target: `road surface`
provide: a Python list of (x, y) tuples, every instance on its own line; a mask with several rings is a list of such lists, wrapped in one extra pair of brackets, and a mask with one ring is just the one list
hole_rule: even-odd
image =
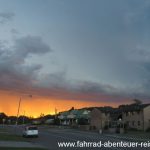
[[(104, 143), (109, 141), (110, 142), (131, 142), (132, 141), (130, 139), (123, 139), (116, 137), (113, 136), (113, 137), (106, 134), (102, 134), (91, 132), (75, 130), (76, 129), (66, 129), (58, 128), (42, 127), (43, 126), (39, 127), (39, 137), (37, 138), (28, 138), (27, 140), (30, 142), (35, 144), (39, 144), (45, 147), (49, 150), (88, 150), (100, 150), (98, 149), (105, 150), (135, 150), (149, 149), (150, 147), (148, 148), (140, 148), (142, 147), (134, 148), (126, 148), (116, 147), (104, 148), (103, 146), (101, 147), (91, 148), (93, 147), (82, 147), (83, 145), (85, 146), (88, 142), (93, 142), (97, 143), (99, 142)], [(77, 141), (80, 142), (80, 147), (61, 147), (61, 149), (58, 145), (58, 143), (63, 142), (72, 142), (76, 144), (75, 146), (77, 146)], [(21, 137), (21, 127), (17, 127), (19, 128), (17, 130)], [(137, 142), (139, 141), (135, 141), (133, 139), (132, 142)], [(86, 141), (86, 144), (85, 143)]]

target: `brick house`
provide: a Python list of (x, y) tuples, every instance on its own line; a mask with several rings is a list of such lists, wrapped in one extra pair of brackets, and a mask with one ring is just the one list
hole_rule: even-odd
[(150, 129), (150, 104), (132, 104), (130, 105), (125, 105), (120, 107), (120, 108), (122, 111), (122, 120), (127, 126), (129, 128), (140, 130), (144, 130), (144, 131), (148, 129), (149, 127)]
[(142, 130), (146, 131), (149, 127), (150, 129), (150, 104), (140, 104), (134, 103), (136, 104), (125, 105), (121, 105), (117, 108), (113, 108), (108, 106), (106, 107), (92, 107), (88, 108), (76, 109), (59, 113), (58, 119), (59, 117), (60, 121), (60, 124), (63, 125), (78, 125), (82, 123), (83, 121), (91, 127), (91, 129), (98, 129), (96, 130), (103, 129), (114, 128), (114, 130), (119, 128), (123, 128), (132, 129)]
[(97, 108), (93, 108), (92, 112), (91, 110), (90, 119), (90, 123), (91, 129), (95, 129), (99, 130), (100, 129), (104, 129), (106, 125), (107, 126), (108, 126), (111, 119), (110, 116), (110, 112), (111, 112), (113, 108), (111, 107), (95, 107)]
[(118, 128), (118, 127), (122, 128), (126, 127), (128, 129), (133, 129), (146, 131), (149, 127), (150, 129), (150, 104), (132, 104), (128, 105), (122, 105), (117, 108), (107, 107), (92, 108), (94, 109), (91, 112), (90, 126), (93, 128), (98, 129), (103, 129), (107, 126), (109, 128)]

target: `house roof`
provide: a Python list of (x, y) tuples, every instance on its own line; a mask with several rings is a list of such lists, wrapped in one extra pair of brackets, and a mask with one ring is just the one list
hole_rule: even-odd
[(60, 115), (66, 116), (70, 114), (70, 112), (69, 111), (65, 111), (65, 112), (60, 113)]
[(96, 107), (97, 109), (104, 113), (109, 113), (113, 111), (114, 109), (114, 108), (106, 106), (104, 107)]
[(88, 114), (84, 114), (83, 115), (84, 111), (91, 111), (95, 108), (99, 110), (104, 113), (109, 113), (110, 115), (115, 117), (116, 118), (124, 112), (130, 112), (143, 110), (145, 107), (150, 106), (150, 104), (132, 104), (128, 105), (121, 105), (117, 108), (113, 108), (108, 106), (102, 107), (93, 107), (78, 109), (71, 110), (63, 112), (62, 112), (59, 114), (65, 118), (67, 118), (68, 115), (74, 115), (76, 119), (77, 118), (88, 118), (91, 116)]
[(123, 112), (129, 112), (138, 111), (142, 110), (148, 106), (150, 106), (150, 104), (133, 104), (129, 105), (121, 105), (117, 108), (107, 107), (94, 107), (103, 113), (107, 113), (105, 114), (109, 113), (112, 119), (113, 117), (113, 120), (116, 120), (121, 117)]
[(74, 115), (77, 115), (78, 114), (78, 110), (75, 109), (70, 112), (70, 113)]
[(76, 116), (78, 118), (89, 118), (89, 113), (85, 114), (84, 113), (84, 112), (89, 110), (84, 109), (80, 109), (82, 110), (78, 110), (78, 112)]
[(129, 112), (130, 110), (130, 112), (134, 111), (138, 111), (142, 110), (148, 106), (150, 106), (150, 104), (133, 104), (129, 105), (123, 105), (119, 106), (118, 110), (124, 112)]
[[(80, 119), (78, 118), (89, 118), (89, 114), (89, 110), (85, 109), (81, 108), (83, 109), (76, 109), (69, 111), (62, 112), (58, 115), (60, 115), (60, 119), (62, 115), (63, 117), (62, 118), (65, 119), (71, 117)], [(86, 110), (88, 113), (84, 113)]]

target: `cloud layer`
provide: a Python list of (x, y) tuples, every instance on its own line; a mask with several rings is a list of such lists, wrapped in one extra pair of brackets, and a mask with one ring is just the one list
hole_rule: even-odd
[(35, 94), (41, 96), (46, 96), (61, 99), (88, 100), (88, 101), (92, 100), (97, 101), (100, 99), (103, 101), (107, 99), (112, 99), (111, 95), (112, 96), (119, 96), (119, 91), (113, 87), (109, 85), (104, 85), (90, 81), (71, 81), (66, 78), (66, 72), (59, 72), (48, 74), (41, 74), (40, 71), (42, 67), (41, 64), (27, 65), (25, 60), (29, 57), (31, 57), (34, 55), (39, 55), (41, 56), (50, 52), (52, 52), (51, 48), (43, 41), (41, 37), (35, 36), (25, 36), (15, 40), (13, 45), (9, 47), (5, 47), (5, 43), (1, 42), (0, 49), (0, 90), (5, 90), (23, 93), (28, 93)]
[(0, 15), (0, 23), (3, 24), (7, 22), (12, 20), (14, 18), (15, 14), (11, 12), (1, 12)]
[(40, 69), (42, 67), (40, 64), (34, 65), (30, 65), (30, 66), (25, 64), (25, 60), (30, 56), (35, 55), (41, 55), (51, 51), (50, 47), (46, 44), (43, 41), (40, 37), (34, 36), (24, 36), (26, 37), (22, 37), (14, 41), (14, 45), (6, 48), (5, 46), (1, 44), (0, 49), (0, 88), (3, 89), (15, 90), (24, 89), (28, 89), (32, 84), (32, 80), (36, 80), (37, 73)]
[[(20, 9), (16, 10), (17, 14), (6, 12), (0, 13), (0, 25), (4, 24), (14, 19), (14, 15), (18, 20), (10, 27), (8, 27), (10, 32), (4, 38), (9, 40), (7, 42), (0, 41), (0, 90), (18, 91), (18, 93), (29, 93), (61, 99), (70, 99), (88, 101), (116, 101), (133, 98), (140, 98), (148, 101), (150, 97), (149, 89), (150, 91), (150, 47), (149, 43), (150, 35), (150, 22), (149, 20), (150, 4), (147, 0), (143, 1), (122, 1), (118, 0), (114, 1), (94, 1), (94, 2), (88, 1), (79, 1), (71, 2), (67, 1), (62, 3), (58, 2), (50, 2), (41, 4), (37, 2), (37, 9), (35, 9), (35, 3), (31, 2), (28, 11), (27, 10), (29, 2), (25, 2), (25, 6), (19, 3), (16, 5), (22, 8), (22, 13), (20, 13)], [(46, 64), (47, 70), (42, 71), (43, 67), (45, 69), (42, 65), (46, 57), (44, 57), (54, 53), (55, 57), (52, 59), (59, 58), (59, 63), (67, 65), (65, 72), (61, 67), (56, 71), (51, 70), (52, 64)], [(17, 39), (11, 39), (11, 44), (8, 45), (10, 38), (9, 34), (14, 34), (12, 35)], [(55, 49), (53, 52), (49, 44), (52, 40), (52, 45)], [(33, 63), (32, 59), (38, 56), (36, 63)], [(49, 62), (50, 57), (47, 57), (47, 62)], [(31, 36), (36, 34), (40, 36)]]

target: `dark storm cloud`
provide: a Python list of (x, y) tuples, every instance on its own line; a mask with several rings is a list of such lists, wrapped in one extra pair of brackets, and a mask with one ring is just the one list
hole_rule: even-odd
[(15, 15), (14, 13), (10, 12), (0, 12), (0, 23), (2, 23), (2, 24), (12, 20)]
[(60, 89), (64, 89), (68, 91), (76, 92), (87, 93), (109, 93), (109, 94), (114, 92), (115, 90), (115, 88), (111, 86), (107, 85), (104, 85), (97, 83), (89, 81), (70, 80), (68, 80), (66, 76), (67, 72), (63, 71), (62, 72), (58, 72), (49, 74), (42, 75), (39, 79), (36, 85), (36, 86), (49, 88)]
[[(72, 74), (68, 75), (66, 71), (58, 72), (47, 74), (45, 72), (52, 72), (50, 66), (46, 71), (41, 73), (42, 66), (40, 61), (44, 61), (42, 55), (52, 51), (48, 44), (43, 41), (41, 37), (35, 36), (27, 36), (21, 37), (15, 40), (12, 46), (9, 46), (1, 40), (0, 45), (0, 90), (7, 90), (30, 93), (62, 99), (71, 99), (89, 101), (115, 101), (126, 98), (134, 98), (149, 99), (150, 95), (149, 91), (150, 87), (150, 44), (149, 46), (150, 32), (149, 27), (150, 23), (149, 19), (150, 5), (149, 1), (132, 1), (122, 2), (118, 1), (109, 3), (106, 1), (98, 1), (95, 3), (78, 2), (72, 3), (67, 2), (61, 9), (56, 9), (51, 4), (47, 10), (47, 15), (38, 15), (38, 19), (36, 19), (37, 15), (35, 12), (30, 16), (28, 15), (34, 11), (35, 4), (30, 6), (28, 14), (26, 11), (27, 10), (22, 4), (22, 9), (24, 9), (25, 15), (21, 15), (19, 19), (20, 9), (18, 10), (17, 17), (19, 18), (16, 22), (17, 26), (11, 30), (11, 34), (17, 34), (17, 29), (21, 28), (25, 35), (28, 29), (31, 34), (35, 33), (40, 35), (47, 32), (49, 40), (54, 39), (57, 44), (53, 46), (59, 45), (61, 51), (56, 54), (60, 58), (65, 58), (59, 61), (63, 64), (72, 64), (68, 70), (73, 73), (78, 72), (75, 76), (81, 80), (69, 80), (68, 77), (72, 78)], [(0, 23), (3, 24), (13, 19), (14, 15), (13, 13), (0, 13)], [(37, 64), (35, 64), (31, 61), (31, 65), (27, 65), (26, 61), (31, 60), (33, 55), (41, 56), (41, 58)], [(86, 74), (91, 75), (91, 80), (86, 80)], [(46, 27), (42, 20), (47, 20)], [(71, 13), (65, 13), (69, 9)], [(25, 17), (27, 19), (26, 24), (24, 21)], [(48, 20), (43, 18), (49, 16)], [(9, 38), (7, 33), (5, 39)], [(69, 47), (67, 52), (66, 49), (67, 45)], [(37, 2), (37, 7), (41, 7)], [(74, 40), (76, 45), (72, 45)], [(50, 10), (51, 5), (54, 8)], [(52, 31), (50, 35), (48, 31)], [(79, 77), (83, 74), (83, 78)], [(85, 77), (85, 81), (83, 81), (84, 75)], [(67, 41), (65, 46), (64, 41)]]
[(56, 73), (48, 74), (43, 75), (33, 84), (35, 88), (32, 92), (35, 94), (39, 93), (37, 94), (44, 96), (48, 96), (53, 98), (64, 99), (69, 99), (85, 101), (98, 101), (105, 102), (103, 101), (112, 102), (118, 102), (116, 101), (127, 99), (134, 98), (135, 94), (137, 96), (134, 92), (134, 96), (132, 95), (133, 93), (130, 93), (127, 89), (127, 91), (114, 87), (113, 86), (99, 83), (90, 81), (72, 80), (68, 80), (66, 74), (66, 72), (58, 72)]
[(25, 59), (31, 55), (37, 54), (35, 55), (41, 55), (51, 51), (50, 47), (46, 44), (43, 41), (40, 37), (34, 36), (25, 36), (27, 37), (22, 37), (16, 40), (15, 41), (13, 46), (9, 47), (6, 48), (2, 43), (0, 47), (0, 51), (1, 63), (7, 64), (8, 63), (9, 63), (14, 66), (18, 64), (19, 65), (24, 63)]
[[(127, 92), (113, 86), (90, 81), (86, 81), (72, 80), (67, 79), (67, 72), (65, 71), (48, 74), (41, 74), (40, 72), (42, 68), (40, 64), (28, 65), (26, 64), (25, 60), (33, 55), (38, 55), (42, 56), (42, 55), (52, 51), (50, 47), (43, 41), (41, 37), (33, 36), (24, 36), (26, 37), (21, 37), (14, 41), (14, 45), (9, 47), (4, 45), (6, 44), (1, 41), (0, 44), (0, 89), (3, 90), (17, 91), (20, 93), (30, 93), (43, 96), (47, 96), (55, 98), (64, 99), (70, 99), (88, 101), (92, 100), (95, 101), (99, 101), (99, 100), (103, 101), (107, 100), (108, 101), (115, 101), (119, 99), (131, 96), (129, 91), (127, 89)], [(139, 92), (138, 95), (132, 91), (132, 95), (134, 93), (134, 95), (139, 96)]]
[(46, 53), (50, 51), (51, 51), (48, 45), (44, 43), (41, 37), (33, 36), (28, 36), (20, 38), (15, 41), (15, 45), (14, 47), (16, 51), (16, 53), (17, 53), (22, 56), (26, 56), (25, 57), (29, 54), (41, 54)]
[(39, 74), (40, 70), (42, 67), (40, 64), (28, 66), (25, 64), (25, 60), (29, 55), (34, 54), (39, 55), (44, 54), (51, 51), (51, 49), (43, 42), (41, 38), (37, 37), (27, 36), (28, 37), (23, 37), (15, 41), (15, 43), (13, 47), (5, 49), (6, 48), (1, 47), (0, 52), (0, 86), (1, 90), (5, 90), (16, 91), (22, 93), (26, 92), (31, 93), (38, 95), (45, 96), (49, 96), (54, 98), (69, 99), (73, 99), (86, 101), (93, 100), (97, 101), (101, 98), (109, 98), (110, 100), (110, 96), (118, 94), (119, 93), (115, 93), (116, 89), (108, 85), (104, 85), (88, 81), (71, 81), (66, 78), (66, 72), (60, 72), (48, 74)]
[(13, 28), (10, 30), (11, 33), (15, 35), (16, 33), (16, 35), (20, 33), (19, 32), (17, 29)]
[(22, 37), (18, 39), (15, 41), (13, 46), (5, 48), (7, 47), (3, 46), (6, 44), (1, 44), (0, 47), (0, 86), (1, 90), (5, 89), (14, 90), (21, 89), (19, 90), (27, 89), (32, 86), (32, 82), (35, 80), (36, 80), (37, 73), (41, 68), (42, 67), (40, 64), (34, 65), (26, 65), (25, 63), (25, 59), (26, 59), (31, 55), (41, 55), (51, 51), (50, 47), (45, 43), (43, 41), (40, 37), (34, 36), (25, 36), (27, 37)]

